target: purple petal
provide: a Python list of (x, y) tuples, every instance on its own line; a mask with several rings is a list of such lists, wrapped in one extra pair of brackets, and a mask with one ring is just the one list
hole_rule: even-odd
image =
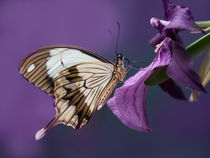
[(153, 27), (159, 30), (159, 33), (158, 33), (149, 41), (150, 45), (154, 46), (154, 47), (158, 44), (159, 44), (164, 40), (166, 36), (166, 32), (163, 32), (163, 30), (168, 23), (169, 22), (161, 20), (157, 18), (155, 18), (154, 17), (150, 19), (150, 22)]
[(157, 33), (159, 34), (157, 34), (149, 41), (150, 45), (152, 45), (154, 47), (158, 44), (162, 42), (165, 37), (166, 37), (165, 34)]
[(150, 24), (155, 28), (159, 30), (160, 34), (166, 26), (171, 22), (169, 21), (161, 20), (161, 19), (154, 17), (153, 16), (150, 20)]
[(145, 104), (147, 88), (144, 82), (153, 71), (155, 68), (163, 66), (168, 65), (170, 61), (170, 52), (160, 50), (151, 64), (147, 67), (143, 69), (140, 69), (138, 73), (131, 77), (126, 81), (125, 82), (123, 86), (115, 90), (114, 97), (110, 98), (107, 103), (110, 108), (115, 115), (127, 126), (132, 129), (139, 131), (147, 132), (151, 132), (151, 129), (149, 125), (147, 117)]
[(170, 15), (169, 16), (171, 4), (171, 0), (162, 0), (164, 8), (164, 11), (165, 19), (168, 20), (168, 18)]
[(168, 30), (164, 29), (171, 23), (169, 21), (161, 20), (157, 18), (153, 17), (154, 18), (151, 18), (150, 22), (153, 27), (157, 29), (158, 29), (159, 33), (158, 33), (149, 41), (150, 45), (154, 46), (154, 47), (158, 44), (159, 44), (167, 37), (169, 37), (174, 40), (178, 42), (179, 44), (184, 46), (184, 45), (181, 39), (178, 35), (178, 31), (175, 29), (166, 29)]
[(182, 43), (179, 37), (178, 36), (178, 31), (186, 30), (195, 31), (200, 31), (204, 33), (206, 33), (201, 29), (194, 23), (194, 19), (190, 10), (189, 9), (189, 8), (177, 5), (176, 6), (172, 6), (171, 4), (171, 0), (162, 0), (163, 2), (165, 14), (165, 20), (162, 20), (158, 18), (151, 18), (150, 22), (153, 27), (157, 29), (158, 29), (159, 33), (154, 37), (151, 39), (149, 43), (153, 46), (155, 46), (161, 42), (161, 39), (164, 39), (165, 37), (169, 37), (174, 40), (178, 42)]
[(206, 92), (204, 88), (201, 83), (200, 77), (198, 75), (193, 69), (193, 62), (190, 56), (186, 50), (176, 42), (174, 42), (173, 41), (171, 50), (172, 52), (172, 56), (171, 61), (168, 66), (167, 69), (167, 73), (171, 78), (179, 83), (184, 86), (192, 90)]
[(170, 19), (166, 19), (171, 21), (165, 28), (165, 30), (175, 29), (178, 30), (182, 30), (199, 31), (203, 31), (194, 23), (194, 19), (190, 10), (189, 9), (189, 8), (177, 5), (176, 6), (172, 6), (170, 14), (168, 14), (169, 18)]
[[(122, 122), (123, 123), (130, 128), (138, 131), (147, 132), (151, 132), (151, 130), (148, 121), (145, 106), (147, 88), (144, 84), (144, 82), (151, 72), (150, 71), (146, 72), (145, 73), (143, 70), (141, 71), (131, 78), (127, 80), (127, 84), (126, 82), (123, 87), (116, 89), (114, 96), (110, 99), (107, 103), (109, 107), (112, 111)], [(136, 79), (139, 78), (141, 79)]]
[(171, 79), (168, 80), (160, 84), (159, 85), (163, 91), (167, 92), (169, 95), (177, 99), (186, 100), (186, 98), (180, 87)]

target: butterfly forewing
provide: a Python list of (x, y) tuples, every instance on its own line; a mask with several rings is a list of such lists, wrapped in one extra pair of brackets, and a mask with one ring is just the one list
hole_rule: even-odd
[(84, 62), (93, 62), (91, 61), (97, 62), (99, 61), (107, 63), (112, 63), (112, 62), (101, 56), (97, 55), (97, 54), (83, 48), (78, 47), (74, 46), (62, 45), (56, 45), (58, 46), (53, 46), (40, 49), (34, 52), (25, 58), (21, 63), (19, 69), (19, 73), (30, 82), (34, 84), (36, 86), (40, 88), (52, 96), (54, 96), (53, 92), (54, 86), (53, 81), (52, 79), (56, 77), (58, 73), (65, 69)]
[(41, 52), (29, 56), (25, 59), (22, 62), (19, 69), (19, 73), (30, 82), (34, 84), (36, 86), (40, 88), (52, 96), (53, 96), (53, 92), (54, 86), (52, 78), (47, 74), (47, 68), (46, 63), (48, 58), (50, 57), (49, 50), (42, 50)]
[(26, 59), (24, 59), (19, 69), (20, 74), (22, 74), (27, 80), (43, 90), (55, 98), (55, 103), (56, 115), (50, 123), (44, 128), (37, 132), (36, 139), (40, 139), (49, 129), (56, 125), (60, 123), (71, 126), (76, 129), (80, 128), (89, 121), (94, 111), (97, 109), (99, 110), (103, 106), (110, 95), (112, 91), (118, 82), (114, 74), (115, 69), (115, 65), (110, 61), (105, 58), (98, 55), (92, 52), (82, 48), (71, 46), (66, 47), (58, 46), (53, 47), (49, 47), (41, 49), (28, 56)]

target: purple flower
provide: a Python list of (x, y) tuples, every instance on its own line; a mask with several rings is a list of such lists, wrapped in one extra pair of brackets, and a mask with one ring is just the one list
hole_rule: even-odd
[(180, 37), (178, 36), (178, 32), (182, 30), (200, 30), (195, 24), (191, 13), (188, 8), (179, 6), (172, 6), (170, 1), (166, 0), (163, 0), (165, 11), (165, 20), (161, 20), (157, 18), (151, 18), (151, 24), (160, 31), (150, 42), (153, 46), (157, 47), (155, 51), (157, 54), (155, 58), (151, 64), (145, 68), (141, 69), (133, 76), (128, 79), (121, 88), (116, 89), (113, 97), (109, 99), (107, 103), (110, 108), (117, 117), (128, 127), (138, 131), (151, 132), (151, 129), (148, 123), (145, 105), (147, 87), (144, 83), (147, 79), (154, 71), (156, 69), (167, 65), (166, 71), (168, 75), (171, 79), (167, 81), (160, 84), (161, 87), (172, 96), (181, 99), (186, 99), (180, 88), (176, 84), (173, 80), (190, 89), (198, 91), (205, 91), (202, 85), (199, 77), (193, 69), (193, 63), (188, 53), (185, 49)]
[(153, 17), (150, 21), (151, 25), (155, 28), (158, 29), (159, 33), (153, 38), (151, 39), (150, 43), (153, 47), (162, 42), (161, 41), (166, 37), (169, 37), (177, 42), (182, 45), (184, 45), (183, 44), (180, 37), (178, 36), (178, 32), (181, 31), (185, 30), (194, 31), (200, 31), (204, 32), (194, 23), (194, 19), (190, 10), (189, 9), (189, 8), (177, 5), (173, 6), (171, 3), (171, 0), (162, 0), (163, 2), (165, 14), (165, 19), (163, 20)]
[[(124, 85), (120, 88), (116, 89), (114, 95), (115, 96), (110, 99), (109, 99), (107, 103), (110, 108), (115, 115), (127, 126), (130, 128), (140, 131), (146, 132), (150, 132), (151, 130), (148, 123), (145, 106), (147, 87), (144, 83), (144, 82), (149, 76), (153, 71), (156, 68), (164, 66), (169, 64), (171, 56), (169, 51), (164, 51), (168, 49), (169, 48), (163, 44), (161, 48), (159, 48), (159, 50), (155, 58), (150, 65), (145, 68), (139, 70), (139, 72), (125, 81)], [(169, 42), (167, 38), (165, 43)]]
[(184, 45), (181, 39), (178, 35), (178, 32), (184, 30), (197, 31), (201, 31), (194, 22), (194, 19), (189, 8), (177, 5), (173, 6), (170, 0), (163, 0), (164, 7), (165, 11), (165, 19), (161, 20), (157, 18), (151, 18), (151, 24), (154, 28), (158, 29), (159, 33), (155, 37), (151, 39), (150, 43), (152, 46), (161, 47), (161, 43), (166, 37), (172, 39), (168, 46), (171, 52), (171, 59), (169, 64), (166, 69), (166, 72), (171, 79), (168, 80), (160, 84), (160, 86), (163, 90), (167, 92), (172, 96), (179, 99), (186, 99), (180, 88), (176, 85), (175, 81), (187, 88), (192, 90), (202, 92), (206, 92), (202, 85), (199, 77), (197, 73), (193, 69), (193, 62), (190, 56), (184, 47)]

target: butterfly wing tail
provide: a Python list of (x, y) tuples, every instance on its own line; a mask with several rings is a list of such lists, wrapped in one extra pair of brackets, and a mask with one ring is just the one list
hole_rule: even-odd
[(52, 128), (58, 124), (58, 120), (56, 116), (55, 118), (50, 121), (45, 127), (36, 132), (35, 137), (36, 141), (40, 140), (43, 136), (44, 137), (47, 132)]
[(35, 137), (36, 141), (40, 140), (46, 133), (46, 129), (44, 128), (40, 129), (40, 130), (36, 132)]

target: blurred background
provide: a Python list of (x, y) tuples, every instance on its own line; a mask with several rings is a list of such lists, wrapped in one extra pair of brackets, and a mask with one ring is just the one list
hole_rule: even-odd
[[(190, 103), (173, 99), (166, 94), (162, 92), (158, 86), (150, 87), (148, 90), (146, 106), (149, 122), (153, 131), (152, 133), (143, 133), (137, 132), (126, 127), (113, 115), (110, 109), (106, 106), (100, 111), (96, 112), (87, 126), (84, 126), (80, 131), (75, 131), (70, 127), (59, 125), (52, 129), (44, 138), (37, 142), (34, 138), (36, 131), (45, 126), (52, 118), (56, 114), (53, 105), (53, 100), (46, 94), (22, 78), (18, 73), (18, 66), (22, 59), (31, 52), (42, 47), (55, 44), (71, 44), (83, 47), (94, 51), (112, 60), (115, 59), (113, 39), (108, 32), (109, 28), (116, 38), (117, 30), (116, 20), (121, 23), (121, 32), (119, 50), (138, 67), (144, 67), (150, 63), (155, 55), (148, 42), (156, 33), (155, 29), (151, 27), (149, 22), (151, 17), (163, 18), (163, 9), (161, 0), (69, 0), (0, 0), (0, 48), (1, 88), (0, 97), (1, 101), (0, 106), (0, 158), (58, 158), (69, 158), (73, 157), (80, 158), (99, 158), (116, 157), (125, 158), (129, 157), (136, 158), (184, 158), (188, 157), (193, 158), (203, 158), (210, 157), (210, 114), (209, 94), (201, 94), (197, 103)], [(209, 12), (210, 6), (210, 0), (201, 0), (197, 1), (187, 0), (183, 1), (179, 0), (174, 0), (172, 4), (177, 4), (188, 6), (191, 10), (194, 16), (195, 20), (210, 20)], [(197, 34), (190, 34), (187, 32), (180, 34), (187, 45), (203, 35)], [(195, 63), (197, 71), (203, 56), (202, 55)], [(128, 76), (130, 76), (136, 72), (131, 71)], [(189, 95), (189, 91), (185, 90), (185, 94)], [(209, 91), (210, 87), (209, 85), (205, 88)]]

